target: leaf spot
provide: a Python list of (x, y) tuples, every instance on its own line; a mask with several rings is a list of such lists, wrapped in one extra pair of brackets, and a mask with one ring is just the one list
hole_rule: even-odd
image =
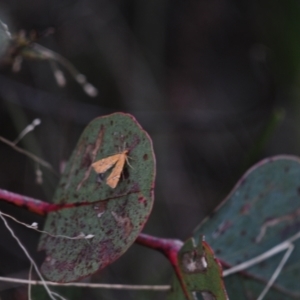
[(128, 217), (124, 217), (119, 215), (113, 211), (111, 213), (117, 223), (118, 226), (123, 227), (124, 231), (125, 238), (129, 236), (129, 235), (132, 230), (133, 225)]

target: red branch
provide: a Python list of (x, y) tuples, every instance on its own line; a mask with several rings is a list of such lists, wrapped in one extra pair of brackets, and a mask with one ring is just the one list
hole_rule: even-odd
[(172, 265), (175, 269), (175, 271), (178, 267), (177, 255), (179, 251), (183, 244), (183, 242), (179, 240), (154, 237), (146, 234), (140, 233), (135, 242), (138, 244), (145, 246), (149, 248), (157, 250), (164, 254), (169, 260)]
[[(180, 250), (183, 245), (182, 241), (176, 239), (172, 239), (160, 238), (141, 233), (140, 233), (135, 242), (136, 243), (158, 251), (165, 255), (173, 267), (176, 275), (182, 287), (184, 293), (188, 300), (188, 293), (183, 280), (178, 262), (178, 254)], [(36, 199), (4, 190), (0, 189), (0, 199), (4, 200), (12, 204), (23, 208), (33, 212), (40, 215), (45, 215), (50, 212), (58, 211), (62, 209), (78, 207), (79, 206), (91, 205), (93, 203), (87, 202), (57, 204), (49, 203)], [(112, 199), (120, 197), (125, 195), (120, 195), (110, 199)]]
[[(183, 281), (178, 262), (178, 254), (184, 242), (176, 239), (170, 239), (154, 237), (146, 234), (140, 233), (135, 242), (136, 243), (160, 252), (165, 255), (173, 267), (181, 285), (186, 296), (187, 296), (187, 292), (185, 287)], [(40, 215), (45, 215), (50, 212), (58, 211), (62, 209), (78, 207), (79, 206), (92, 205), (88, 202), (73, 203), (57, 204), (49, 203), (33, 198), (0, 189), (0, 199), (4, 200), (11, 204), (18, 206), (33, 212)], [(248, 273), (245, 271), (239, 272), (247, 277), (251, 278), (260, 282), (266, 283), (265, 280)], [(223, 267), (232, 267), (227, 262), (217, 259)], [(114, 199), (125, 195), (119, 195), (114, 197), (105, 199), (106, 200)], [(284, 292), (280, 287), (274, 285), (273, 287), (278, 290)]]
[[(36, 199), (4, 190), (0, 189), (0, 199), (4, 200), (14, 205), (24, 208), (37, 214), (44, 215), (50, 212), (57, 211), (63, 209), (87, 205), (92, 204), (88, 202), (57, 204), (49, 203)], [(138, 244), (145, 246), (152, 249), (157, 250), (164, 254), (170, 262), (173, 267), (186, 295), (187, 295), (182, 281), (183, 281), (178, 263), (178, 253), (182, 246), (183, 242), (179, 240), (173, 239), (168, 239), (155, 237), (148, 235), (140, 233), (135, 242)]]
[[(26, 209), (40, 215), (45, 215), (50, 212), (57, 211), (63, 209), (81, 206), (86, 205), (92, 204), (88, 202), (73, 203), (57, 204), (49, 203), (36, 199), (4, 190), (0, 189), (0, 199), (4, 200), (12, 204)], [(177, 256), (178, 252), (183, 244), (180, 240), (160, 238), (155, 237), (144, 234), (140, 234), (137, 239), (135, 243), (160, 251), (167, 257), (177, 273), (178, 273), (179, 269), (178, 270)]]
[(45, 215), (48, 213), (61, 210), (63, 209), (72, 208), (83, 206), (93, 205), (97, 203), (114, 199), (117, 199), (133, 193), (138, 193), (138, 190), (131, 191), (127, 193), (123, 194), (115, 195), (111, 197), (100, 200), (93, 202), (89, 202), (85, 201), (72, 203), (61, 203), (59, 204), (49, 203), (36, 199), (15, 193), (0, 189), (0, 199), (4, 200), (14, 205), (19, 206), (40, 215)]
[(44, 202), (40, 200), (29, 197), (0, 189), (0, 199), (4, 200), (14, 205), (19, 206), (40, 215), (45, 215), (50, 212), (57, 211), (62, 209), (75, 207), (80, 206), (87, 205), (91, 204), (87, 202), (77, 203), (56, 204)]
[(184, 280), (180, 271), (180, 268), (178, 262), (178, 254), (180, 250), (183, 245), (183, 242), (179, 240), (175, 239), (170, 239), (154, 237), (146, 234), (140, 233), (135, 242), (136, 243), (158, 251), (159, 251), (165, 255), (173, 267), (176, 275), (178, 279), (184, 293), (187, 299), (189, 299), (188, 291), (187, 290), (184, 283)]

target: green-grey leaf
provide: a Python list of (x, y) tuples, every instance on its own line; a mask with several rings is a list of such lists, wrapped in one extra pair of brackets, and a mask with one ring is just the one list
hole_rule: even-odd
[[(205, 235), (206, 239), (215, 251), (216, 256), (232, 266), (251, 259), (265, 252), (291, 237), (300, 231), (300, 158), (289, 156), (279, 156), (266, 159), (251, 168), (241, 179), (227, 198), (215, 212), (211, 218), (207, 218), (196, 230), (194, 236)], [(251, 277), (240, 277), (243, 275), (230, 275), (225, 281), (230, 300), (241, 299), (256, 299), (266, 283), (271, 277), (285, 253), (281, 252), (244, 271)], [(300, 277), (300, 254), (299, 250), (300, 240), (295, 240), (295, 248), (281, 272), (275, 283), (275, 288), (267, 294), (264, 300), (273, 299), (299, 299), (300, 293), (299, 281)], [(245, 294), (238, 294), (237, 290)]]
[[(93, 120), (85, 129), (67, 165), (54, 197), (54, 203), (74, 203), (88, 202), (90, 205), (61, 210), (57, 212), (50, 213), (47, 218), (44, 230), (55, 235), (62, 235), (70, 237), (76, 237), (82, 233), (95, 235), (93, 239), (81, 239), (73, 240), (42, 234), (39, 246), (39, 250), (45, 250), (47, 256), (41, 268), (46, 277), (52, 281), (65, 282), (70, 282), (89, 275), (106, 266), (121, 256), (135, 240), (145, 223), (151, 211), (153, 203), (153, 193), (155, 173), (155, 159), (151, 141), (148, 135), (131, 115), (120, 113), (116, 113), (111, 115)], [(118, 185), (113, 189), (106, 184), (105, 180), (112, 170), (110, 169), (101, 176), (97, 175), (91, 166), (92, 163), (122, 151), (127, 148), (131, 167), (126, 163)]]

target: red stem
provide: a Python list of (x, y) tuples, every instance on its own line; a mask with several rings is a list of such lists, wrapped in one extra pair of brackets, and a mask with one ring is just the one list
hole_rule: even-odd
[(29, 197), (0, 189), (0, 199), (4, 200), (14, 205), (22, 207), (40, 215), (45, 215), (50, 212), (56, 211), (67, 208), (91, 204), (87, 202), (77, 203), (56, 204), (44, 202), (40, 200)]
[(4, 200), (14, 205), (19, 206), (40, 215), (45, 215), (48, 213), (68, 208), (73, 208), (77, 207), (82, 206), (92, 205), (102, 201), (106, 201), (114, 199), (120, 198), (129, 194), (133, 193), (137, 193), (140, 191), (132, 191), (128, 193), (116, 195), (115, 196), (100, 200), (93, 202), (89, 202), (85, 201), (72, 203), (63, 203), (57, 204), (45, 202), (40, 200), (29, 197), (4, 190), (0, 189), (0, 199)]
[[(75, 203), (57, 204), (49, 203), (36, 199), (4, 190), (0, 188), (0, 199), (4, 200), (12, 204), (29, 210), (37, 214), (41, 215), (45, 215), (50, 212), (57, 211), (62, 209), (76, 207), (85, 205), (89, 205), (92, 203), (86, 202)], [(159, 238), (144, 234), (140, 234), (135, 242), (137, 243), (150, 248), (155, 249), (161, 252), (168, 258), (176, 270), (177, 267), (177, 255), (179, 250), (183, 244), (180, 240)]]
[[(0, 189), (0, 199), (4, 200), (12, 204), (29, 210), (37, 214), (45, 215), (49, 212), (58, 211), (62, 209), (76, 207), (85, 205), (89, 205), (92, 203), (86, 202), (75, 203), (57, 204), (49, 203), (36, 199), (4, 190)], [(181, 285), (183, 284), (183, 280), (181, 276), (180, 269), (178, 263), (178, 253), (184, 242), (174, 239), (169, 239), (154, 237), (146, 234), (140, 233), (135, 242), (146, 247), (157, 250), (164, 254), (170, 262), (173, 267)], [(186, 294), (188, 293), (185, 290), (184, 285), (183, 289)]]
[(147, 247), (159, 251), (165, 255), (173, 267), (176, 275), (178, 279), (184, 293), (187, 299), (189, 299), (189, 294), (185, 285), (184, 280), (182, 276), (178, 262), (178, 254), (180, 250), (184, 243), (182, 241), (175, 239), (170, 239), (154, 237), (146, 234), (140, 233), (135, 242), (136, 243)]
[[(40, 200), (29, 197), (4, 190), (0, 188), (0, 199), (12, 204), (29, 210), (37, 214), (41, 215), (45, 215), (50, 212), (57, 211), (63, 209), (70, 208), (92, 204), (88, 202), (72, 203), (60, 204), (56, 204), (44, 202)], [(177, 256), (179, 251), (183, 244), (183, 242), (179, 240), (154, 237), (146, 234), (140, 233), (135, 242), (136, 243), (147, 247), (151, 249), (157, 250), (164, 254), (170, 262), (173, 267), (181, 285), (186, 296), (187, 296), (187, 292), (182, 279), (178, 262)], [(248, 273), (245, 271), (239, 272), (247, 277), (251, 278), (260, 282), (266, 283), (265, 280)], [(222, 266), (223, 267), (231, 267), (231, 265), (224, 261), (218, 259)], [(281, 291), (283, 290), (279, 287), (275, 285), (274, 286), (277, 290)], [(124, 195), (119, 195), (120, 197)], [(109, 200), (110, 198), (106, 199)]]
[[(57, 211), (62, 209), (69, 208), (86, 205), (90, 205), (92, 203), (85, 202), (75, 203), (57, 204), (49, 203), (33, 198), (11, 192), (6, 190), (0, 189), (0, 199), (4, 200), (12, 204), (29, 210), (37, 214), (44, 215), (50, 212)], [(136, 243), (150, 248), (155, 249), (163, 253), (170, 261), (173, 266), (177, 268), (177, 256), (178, 252), (183, 244), (183, 242), (179, 240), (171, 239), (159, 238), (144, 234), (140, 234), (137, 239)]]
[(177, 255), (179, 251), (183, 244), (183, 242), (179, 240), (175, 239), (169, 239), (154, 237), (146, 234), (140, 233), (135, 242), (136, 243), (147, 247), (153, 249), (157, 250), (164, 254), (169, 260), (172, 265), (175, 269), (175, 271), (178, 267)]
[[(189, 299), (189, 295), (183, 280), (178, 262), (178, 254), (184, 242), (176, 239), (172, 239), (160, 238), (141, 233), (140, 233), (135, 242), (136, 243), (147, 247), (151, 249), (159, 251), (166, 256), (169, 261), (173, 267), (176, 275), (179, 281), (185, 295), (187, 299)], [(87, 205), (91, 205), (91, 203), (87, 202), (56, 204), (44, 202), (40, 200), (29, 197), (0, 189), (0, 199), (4, 200), (14, 205), (24, 208), (33, 212), (37, 214), (44, 215), (50, 212), (57, 211), (63, 209), (70, 208)]]

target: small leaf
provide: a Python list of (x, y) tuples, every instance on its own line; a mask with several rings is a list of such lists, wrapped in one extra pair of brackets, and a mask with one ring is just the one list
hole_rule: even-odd
[[(105, 117), (97, 118), (88, 125), (82, 135), (67, 165), (54, 197), (54, 203), (78, 203), (87, 202), (91, 205), (81, 206), (50, 213), (47, 218), (44, 230), (56, 235), (66, 235), (70, 237), (75, 237), (82, 233), (93, 238), (71, 240), (42, 235), (38, 249), (46, 251), (47, 257), (41, 268), (46, 277), (53, 281), (68, 282), (90, 275), (111, 263), (122, 255), (135, 240), (145, 223), (151, 211), (153, 203), (153, 194), (155, 171), (155, 160), (151, 140), (147, 134), (132, 116), (121, 113), (116, 113)], [(93, 170), (92, 163), (120, 152), (125, 148), (128, 152), (132, 167), (125, 166), (118, 183), (114, 190), (106, 184), (105, 179), (110, 172), (104, 174), (102, 178)]]
[(194, 238), (189, 238), (178, 253), (178, 259), (180, 271), (181, 283), (175, 275), (172, 286), (172, 290), (168, 297), (168, 300), (193, 300), (197, 299), (212, 300), (226, 300), (228, 299), (222, 278), (222, 269), (218, 262), (215, 258), (212, 250), (206, 242), (199, 241), (197, 246)]

